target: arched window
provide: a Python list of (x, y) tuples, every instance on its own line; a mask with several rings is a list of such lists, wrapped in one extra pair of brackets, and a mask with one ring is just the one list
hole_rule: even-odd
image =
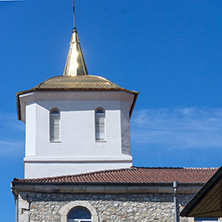
[(81, 207), (77, 207), (73, 209), (68, 213), (67, 220), (67, 222), (92, 222), (91, 215), (91, 213), (85, 208)]
[(55, 142), (60, 141), (60, 112), (59, 110), (55, 108), (50, 111), (50, 140), (51, 142)]
[(105, 140), (105, 111), (101, 108), (100, 108), (96, 110), (95, 115), (95, 126), (96, 136), (96, 140)]
[[(71, 201), (60, 208), (59, 212), (61, 216), (61, 222), (65, 222), (70, 221), (74, 222), (78, 221), (85, 222), (99, 222), (99, 219), (96, 210), (88, 201), (84, 201), (80, 200), (81, 201)], [(84, 213), (86, 218), (79, 218), (79, 216), (84, 215)], [(80, 209), (84, 210), (83, 214), (77, 212), (81, 212)]]

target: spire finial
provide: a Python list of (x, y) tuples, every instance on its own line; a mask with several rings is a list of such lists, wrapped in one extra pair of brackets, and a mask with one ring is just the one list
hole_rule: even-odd
[(76, 30), (76, 22), (75, 19), (76, 21), (75, 16), (75, 5), (74, 0), (73, 1), (73, 20), (74, 26), (74, 30)]
[(71, 76), (88, 75), (87, 67), (86, 66), (81, 48), (77, 32), (76, 28), (75, 19), (75, 7), (74, 0), (73, 1), (73, 20), (74, 26), (71, 39), (69, 50), (67, 58), (63, 75), (66, 76)]

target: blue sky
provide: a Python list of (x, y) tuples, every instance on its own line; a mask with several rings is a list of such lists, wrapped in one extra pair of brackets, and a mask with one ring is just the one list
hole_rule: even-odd
[[(78, 32), (87, 66), (90, 74), (102, 76), (125, 88), (140, 91), (139, 97), (131, 121), (132, 154), (134, 158), (134, 166), (170, 166), (213, 167), (221, 165), (222, 147), (222, 24), (222, 0), (197, 0), (193, 1), (161, 0), (76, 0), (76, 20)], [(9, 2), (0, 0), (0, 67), (1, 79), (0, 84), (1, 96), (0, 119), (1, 123), (0, 132), (0, 166), (3, 180), (1, 182), (2, 199), (0, 207), (2, 221), (14, 221), (15, 213), (13, 196), (10, 192), (10, 181), (15, 177), (23, 177), (24, 138), (25, 128), (24, 124), (16, 119), (16, 92), (28, 89), (49, 78), (63, 73), (67, 53), (72, 30), (72, 0), (28, 0)]]

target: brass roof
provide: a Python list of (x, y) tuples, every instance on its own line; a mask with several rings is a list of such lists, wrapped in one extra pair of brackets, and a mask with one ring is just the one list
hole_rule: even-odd
[(86, 66), (81, 48), (80, 43), (76, 29), (74, 27), (72, 35), (68, 54), (64, 71), (63, 76), (58, 76), (50, 78), (39, 84), (29, 90), (18, 92), (16, 95), (17, 99), (17, 103), (18, 119), (22, 120), (21, 119), (20, 101), (19, 96), (23, 94), (36, 91), (123, 91), (134, 95), (134, 99), (131, 105), (130, 110), (130, 117), (131, 115), (137, 98), (138, 92), (127, 90), (115, 84), (104, 78), (98, 76), (88, 75), (87, 67)]
[(134, 99), (133, 103), (130, 108), (130, 116), (131, 116), (138, 94), (138, 92), (125, 89), (121, 87), (102, 77), (90, 75), (79, 75), (75, 76), (61, 75), (63, 76), (58, 76), (50, 78), (32, 88), (31, 89), (19, 92), (16, 95), (17, 99), (17, 103), (18, 119), (21, 120), (21, 116), (20, 103), (19, 97), (20, 95), (36, 91), (123, 91), (134, 95)]
[(124, 90), (123, 88), (102, 77), (90, 75), (68, 76), (63, 76), (65, 75), (61, 76), (58, 76), (48, 79), (34, 87), (33, 89), (37, 90), (46, 89), (82, 89), (80, 90), (93, 89), (112, 90)]

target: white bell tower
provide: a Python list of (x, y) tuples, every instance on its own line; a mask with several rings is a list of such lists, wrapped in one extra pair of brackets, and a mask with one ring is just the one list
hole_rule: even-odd
[(36, 178), (75, 174), (110, 169), (129, 168), (132, 164), (132, 157), (130, 151), (130, 118), (137, 98), (138, 92), (127, 90), (111, 82), (104, 78), (97, 76), (89, 75), (85, 63), (76, 29), (73, 31), (66, 63), (63, 75), (50, 78), (31, 89), (17, 93), (18, 118), (26, 124), (26, 149), (24, 161), (25, 171), (25, 178)]

